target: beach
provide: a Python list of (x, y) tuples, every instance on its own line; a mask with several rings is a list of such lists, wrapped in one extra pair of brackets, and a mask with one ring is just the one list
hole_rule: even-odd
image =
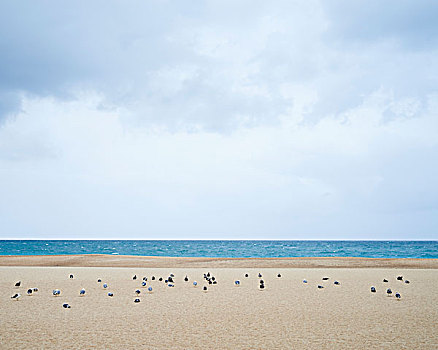
[[(2, 349), (41, 348), (94, 348), (109, 349), (132, 348), (167, 349), (437, 349), (438, 345), (438, 263), (436, 259), (367, 259), (345, 258), (250, 259), (166, 258), (91, 255), (93, 256), (0, 256), (0, 343)], [(173, 288), (157, 279), (168, 277), (171, 273), (175, 275)], [(218, 283), (210, 286), (202, 277), (208, 271)], [(401, 294), (401, 300), (386, 295), (387, 287)], [(26, 289), (35, 287), (39, 290), (31, 296), (26, 295)], [(17, 302), (10, 298), (16, 292), (23, 296)], [(61, 289), (61, 295), (56, 297), (52, 295), (52, 289)], [(142, 277), (147, 277), (146, 287), (141, 287)], [(260, 279), (264, 279), (265, 289), (260, 291)], [(376, 286), (377, 293), (370, 293), (370, 286)], [(78, 293), (83, 287), (87, 293), (81, 297)], [(62, 308), (63, 302), (72, 306), (68, 309)], [(13, 287), (17, 281), (21, 281), (21, 287)], [(240, 280), (240, 286), (235, 286), (235, 280)], [(203, 285), (208, 287), (207, 293), (202, 290)], [(403, 281), (396, 280), (397, 276), (403, 276)], [(198, 282), (197, 288), (193, 286), (193, 280)], [(137, 289), (141, 291), (140, 295), (134, 294)], [(107, 292), (112, 292), (114, 296), (108, 297)], [(149, 285), (154, 289), (148, 294)], [(141, 302), (133, 303), (137, 297)]]

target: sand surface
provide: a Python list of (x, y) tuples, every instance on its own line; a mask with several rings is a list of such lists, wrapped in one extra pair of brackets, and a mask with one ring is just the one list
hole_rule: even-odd
[[(232, 267), (226, 268), (208, 263), (208, 269), (201, 267), (148, 267), (144, 268), (96, 267), (0, 267), (0, 349), (44, 348), (71, 349), (132, 349), (136, 348), (157, 349), (438, 349), (438, 274), (436, 269), (406, 268), (333, 268)], [(175, 287), (171, 288), (158, 281), (151, 281), (151, 275), (166, 277), (171, 273), (175, 274)], [(217, 278), (217, 285), (207, 285), (201, 277), (208, 271)], [(401, 293), (402, 299), (398, 301), (393, 297), (387, 297), (385, 292), (388, 287)], [(148, 294), (146, 288), (141, 287), (142, 276), (148, 276), (147, 286), (153, 286), (153, 294)], [(257, 272), (262, 272), (266, 289), (259, 292)], [(26, 289), (36, 286), (40, 290), (32, 296), (26, 296)], [(136, 288), (141, 290), (139, 305), (134, 303)], [(23, 295), (18, 302), (9, 298), (17, 291)], [(61, 297), (53, 297), (51, 291), (56, 288), (62, 291)], [(399, 274), (412, 283), (406, 284), (395, 279)], [(72, 305), (71, 309), (62, 309), (64, 301)], [(22, 280), (22, 287), (14, 288), (14, 282)], [(84, 297), (78, 296), (81, 288), (87, 289)], [(377, 294), (370, 293), (370, 286), (377, 287)], [(241, 281), (241, 287), (233, 286), (236, 279)], [(209, 288), (206, 294), (201, 289), (205, 284)], [(113, 299), (107, 296), (108, 291), (115, 293)], [(333, 280), (338, 280), (342, 285), (334, 286)], [(186, 273), (191, 281), (182, 281)], [(321, 281), (324, 276), (330, 277), (329, 281)], [(324, 285), (325, 289), (317, 289), (318, 284)], [(390, 283), (382, 283), (383, 278), (387, 278)], [(101, 285), (108, 282), (107, 291)], [(140, 278), (131, 280), (134, 273)], [(195, 279), (199, 287), (191, 285)], [(74, 274), (74, 279), (69, 279), (69, 273)], [(305, 277), (309, 284), (301, 283)], [(249, 278), (243, 276), (247, 271)]]
[(438, 259), (409, 259), (357, 258), (329, 257), (325, 258), (321, 257), (313, 258), (209, 258), (187, 257), (163, 257), (129, 256), (95, 254), (91, 255), (59, 255), (25, 256), (0, 256), (0, 266), (60, 266), (83, 267), (146, 267), (155, 268), (159, 267), (186, 268), (295, 268), (403, 268), (438, 269)]

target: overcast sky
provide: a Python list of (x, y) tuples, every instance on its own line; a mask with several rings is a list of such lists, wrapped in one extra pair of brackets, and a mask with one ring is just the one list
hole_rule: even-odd
[(438, 1), (252, 1), (0, 1), (0, 238), (221, 239), (438, 239)]

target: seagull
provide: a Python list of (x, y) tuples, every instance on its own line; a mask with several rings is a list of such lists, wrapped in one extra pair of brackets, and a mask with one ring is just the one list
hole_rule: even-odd
[(197, 282), (195, 280), (193, 283), (194, 288), (195, 287), (197, 286)]
[(305, 283), (307, 283), (309, 282), (305, 279), (304, 278), (303, 283), (307, 284)]
[(19, 299), (21, 296), (21, 294), (17, 293), (15, 294), (12, 296), (11, 295), (11, 299), (18, 300), (19, 300)]
[(137, 278), (137, 276), (135, 275), (131, 278), (134, 280), (138, 279)]
[(241, 281), (237, 280), (233, 283), (235, 283), (235, 286), (240, 286), (240, 282)]
[(33, 288), (32, 290), (31, 288), (27, 290), (27, 295), (31, 296), (33, 292)]
[(189, 281), (188, 280), (187, 274), (184, 279), (185, 282)]
[(373, 285), (371, 288), (371, 292), (374, 293), (376, 292), (376, 289)]
[(21, 283), (21, 281), (19, 281), (15, 283), (15, 287), (20, 287)]
[(391, 296), (392, 295), (392, 291), (389, 287), (386, 292), (387, 294), (387, 296)]
[(84, 290), (86, 289), (81, 289), (79, 293), (81, 295), (79, 296), (84, 296), (86, 291)]
[(69, 277), (71, 279), (73, 279), (74, 278), (73, 274), (70, 274)]
[(138, 299), (137, 297), (134, 301), (134, 303), (139, 303), (140, 301), (139, 297)]
[(323, 289), (324, 287), (322, 285), (318, 285), (318, 289)]
[(148, 292), (151, 293), (152, 291), (153, 290), (151, 286), (148, 287)]
[(105, 282), (103, 285), (103, 289), (104, 287), (106, 289), (108, 286)]
[(334, 283), (336, 285), (340, 285), (340, 282), (339, 282), (335, 280)]
[(397, 292), (396, 291), (395, 296), (397, 299), (398, 300), (402, 299), (401, 298), (401, 295)]
[(399, 276), (398, 275), (397, 280), (402, 281), (403, 280), (403, 276)]
[(56, 289), (52, 291), (53, 296), (59, 296), (61, 293), (61, 291), (57, 289)]
[(135, 292), (138, 296), (141, 292), (141, 291), (137, 289)]
[(113, 293), (111, 292), (109, 292), (108, 295), (109, 297), (113, 297)]
[(281, 274), (280, 273), (276, 276), (279, 278), (281, 278)]
[(64, 308), (71, 308), (71, 306), (67, 303), (65, 303), (61, 306)]

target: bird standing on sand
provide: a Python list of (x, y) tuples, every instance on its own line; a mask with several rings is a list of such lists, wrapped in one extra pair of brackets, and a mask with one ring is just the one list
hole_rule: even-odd
[(371, 292), (374, 293), (376, 292), (376, 289), (373, 285), (371, 288)]
[(52, 291), (52, 295), (55, 296), (59, 296), (61, 293), (61, 291), (57, 289), (56, 289)]
[(153, 290), (151, 286), (148, 287), (148, 292), (151, 293), (152, 293)]
[(195, 280), (193, 283), (194, 288), (195, 287), (197, 286), (197, 282)]
[(81, 295), (79, 296), (84, 296), (86, 292), (84, 288), (82, 289), (81, 289), (79, 293)]
[(21, 294), (19, 293), (14, 294), (12, 297), (11, 295), (11, 299), (13, 299), (17, 301), (18, 301), (21, 296)]
[(408, 284), (411, 282), (409, 280), (405, 280), (405, 283)]
[(276, 276), (279, 278), (281, 278), (281, 274), (280, 273)]
[(33, 288), (33, 292), (38, 292), (38, 288)]
[(403, 276), (399, 276), (398, 275), (397, 280), (402, 281), (403, 280)]
[(131, 278), (134, 280), (138, 279), (137, 278), (137, 276), (135, 275)]
[(184, 279), (185, 282), (189, 281), (188, 280), (187, 274)]
[(137, 296), (138, 295), (142, 292), (141, 291), (137, 289), (135, 292)]
[(340, 285), (340, 282), (339, 282), (335, 280), (334, 283), (334, 285)]
[(144, 287), (146, 286), (146, 282), (144, 280), (142, 283), (143, 288)]
[(139, 297), (138, 299), (137, 297), (134, 301), (134, 303), (139, 303), (140, 301)]
[(304, 284), (307, 284), (308, 282), (305, 278), (303, 281)]
[(109, 286), (105, 283), (103, 285), (104, 290), (105, 289)]
[(64, 308), (71, 308), (71, 306), (67, 303), (65, 303), (61, 306)]
[(322, 285), (318, 285), (318, 289), (323, 289), (324, 287)]
[(207, 292), (208, 289), (207, 286), (204, 286), (203, 289), (204, 292)]
[(383, 279), (383, 282), (386, 283), (389, 281), (387, 279)]
[(262, 278), (262, 274), (260, 272), (258, 275), (258, 278)]
[(398, 300), (402, 299), (401, 298), (401, 295), (397, 292), (396, 291), (395, 296), (397, 299)]
[(98, 279), (97, 282), (100, 283), (101, 283), (101, 279)]
[(27, 295), (31, 296), (33, 292), (33, 288), (32, 290), (31, 288), (27, 290)]
[(151, 280), (155, 280), (155, 276), (153, 276), (152, 275)]
[(73, 279), (74, 278), (73, 274), (70, 274), (69, 277), (71, 279)]
[(324, 280), (324, 281), (329, 279), (329, 277), (323, 277), (322, 280)]
[(20, 287), (21, 283), (21, 281), (19, 281), (15, 283), (15, 287)]
[(240, 282), (241, 281), (237, 280), (233, 283), (235, 283), (235, 286), (240, 286)]
[(392, 296), (392, 291), (389, 287), (386, 292), (387, 294), (387, 296)]
[(109, 292), (108, 295), (109, 297), (113, 297), (113, 293), (111, 292)]
[(246, 272), (245, 277), (246, 278), (250, 277), (249, 276)]

